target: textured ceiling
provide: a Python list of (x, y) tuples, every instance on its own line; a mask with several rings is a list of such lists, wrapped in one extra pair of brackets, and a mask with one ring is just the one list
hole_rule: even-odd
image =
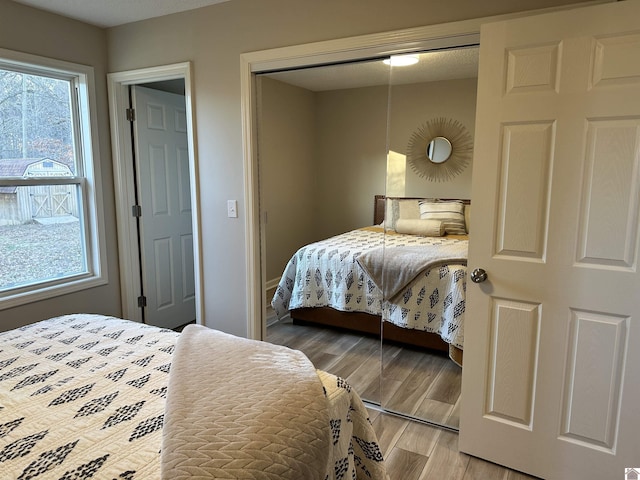
[(418, 83), (477, 77), (479, 47), (467, 47), (463, 48), (420, 53), (418, 64), (404, 67), (389, 67), (380, 60), (359, 62), (309, 68), (270, 73), (265, 75), (283, 82), (313, 91), (323, 91), (381, 85), (393, 85)]
[(68, 17), (104, 28), (170, 14), (225, 2), (230, 0), (12, 0), (19, 3)]

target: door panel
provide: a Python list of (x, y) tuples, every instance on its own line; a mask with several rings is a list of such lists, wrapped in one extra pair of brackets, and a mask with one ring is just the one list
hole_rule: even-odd
[(467, 289), (468, 310), (475, 313), (466, 323), (460, 439), (460, 450), (547, 479), (616, 479), (639, 459), (637, 436), (640, 426), (636, 405), (640, 404), (640, 353), (633, 345), (640, 345), (640, 275), (637, 270), (640, 184), (640, 26), (640, 2), (624, 1), (486, 25), (482, 28), (472, 196), (474, 204), (468, 267), (486, 269), (489, 280)]
[[(584, 265), (600, 265), (625, 269), (634, 268), (636, 263), (635, 246), (637, 242), (639, 202), (638, 157), (633, 155), (635, 150), (640, 143), (640, 118), (609, 118), (604, 120), (589, 120), (587, 128), (587, 140), (586, 168), (583, 180), (583, 195), (580, 206), (580, 220), (577, 262)], [(618, 232), (615, 236), (611, 237), (610, 232)]]
[(489, 375), (487, 389), (487, 415), (526, 429), (530, 429), (533, 415), (533, 389), (537, 356), (537, 349), (539, 333), (540, 305), (495, 298), (493, 302), (491, 324)]
[(513, 257), (517, 257), (521, 260), (545, 261), (548, 225), (548, 208), (550, 184), (552, 142), (555, 135), (554, 122), (529, 122), (525, 123), (504, 125), (502, 135), (503, 140), (501, 172), (499, 188), (500, 192), (500, 208), (498, 222), (496, 255)]
[(142, 208), (140, 223), (142, 272), (144, 293), (147, 298), (145, 322), (171, 329), (195, 320), (195, 294), (193, 244), (185, 106), (183, 96), (136, 86), (133, 90), (133, 100), (136, 111), (136, 151), (139, 200)]
[[(588, 445), (602, 448), (612, 453), (617, 431), (617, 422), (620, 412), (621, 376), (625, 356), (629, 318), (584, 311), (572, 311), (570, 324), (568, 360), (565, 375), (565, 386), (560, 437), (568, 441), (583, 442)], [(594, 349), (599, 354), (593, 355)]]

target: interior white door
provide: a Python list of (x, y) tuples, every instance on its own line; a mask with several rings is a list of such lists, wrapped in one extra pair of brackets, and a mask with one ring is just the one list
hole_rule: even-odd
[(132, 95), (135, 117), (136, 170), (139, 201), (142, 209), (140, 235), (143, 290), (146, 299), (145, 322), (167, 328), (174, 328), (195, 320), (195, 290), (192, 221), (185, 99), (181, 95), (135, 86)]
[(459, 450), (547, 479), (623, 479), (624, 468), (640, 464), (640, 276), (638, 272), (640, 180), (640, 2), (630, 0), (485, 25), (482, 29), (472, 192), (473, 205), (468, 269), (483, 268), (489, 277), (484, 283), (469, 283), (466, 329)]

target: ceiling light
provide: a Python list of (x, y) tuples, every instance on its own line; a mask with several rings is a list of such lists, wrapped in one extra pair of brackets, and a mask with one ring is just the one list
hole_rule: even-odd
[(394, 55), (387, 59), (383, 60), (383, 64), (394, 66), (407, 66), (412, 65), (418, 62), (418, 57), (415, 55)]

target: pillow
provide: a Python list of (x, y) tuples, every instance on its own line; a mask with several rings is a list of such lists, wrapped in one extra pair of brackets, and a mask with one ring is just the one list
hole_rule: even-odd
[(393, 226), (393, 205), (394, 201), (392, 199), (386, 198), (385, 201), (385, 212), (384, 219), (382, 225), (383, 227), (388, 228), (392, 228)]
[(443, 222), (437, 220), (407, 219), (399, 218), (396, 223), (396, 231), (399, 233), (422, 236), (439, 237), (444, 235), (445, 231)]
[(385, 208), (385, 220), (384, 224), (385, 228), (396, 229), (396, 223), (398, 219), (420, 219), (419, 199), (387, 198)]
[(419, 200), (417, 199), (397, 199), (397, 216), (395, 217), (396, 221), (400, 219), (420, 219)]
[(469, 204), (465, 204), (464, 211), (465, 227), (467, 235), (469, 233), (470, 219), (470, 210), (471, 206)]
[(458, 200), (446, 201), (435, 201), (423, 200), (419, 202), (420, 214), (421, 219), (434, 220), (440, 221), (444, 224), (444, 228), (447, 234), (466, 235), (464, 211), (464, 203)]

